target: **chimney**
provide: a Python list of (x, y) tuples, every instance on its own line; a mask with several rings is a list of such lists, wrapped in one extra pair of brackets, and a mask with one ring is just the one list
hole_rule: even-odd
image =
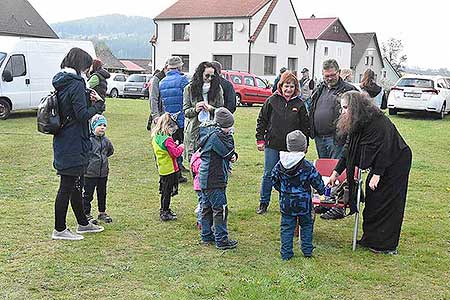
[(312, 18), (316, 18), (314, 14), (313, 14), (309, 17)]

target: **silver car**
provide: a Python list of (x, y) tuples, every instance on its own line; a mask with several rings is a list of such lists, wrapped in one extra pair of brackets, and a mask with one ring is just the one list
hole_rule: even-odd
[(148, 90), (146, 91), (145, 83), (146, 84), (151, 79), (152, 75), (146, 74), (134, 74), (129, 76), (126, 82), (125, 82), (123, 95), (127, 98), (135, 98), (148, 97)]

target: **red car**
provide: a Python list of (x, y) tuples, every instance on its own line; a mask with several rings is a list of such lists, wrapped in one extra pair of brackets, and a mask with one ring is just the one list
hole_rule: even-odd
[(236, 93), (236, 105), (246, 105), (250, 106), (255, 103), (264, 103), (268, 97), (272, 95), (271, 87), (262, 79), (252, 74), (246, 72), (226, 70), (223, 70), (222, 73), (225, 77), (228, 80), (232, 83)]

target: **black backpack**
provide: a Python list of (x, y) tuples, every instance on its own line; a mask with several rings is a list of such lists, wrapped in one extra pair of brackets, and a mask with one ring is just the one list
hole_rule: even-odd
[(65, 122), (62, 122), (60, 117), (57, 93), (56, 91), (52, 91), (50, 94), (42, 98), (38, 107), (37, 116), (37, 128), (39, 132), (46, 134), (51, 134), (56, 135), (63, 126)]

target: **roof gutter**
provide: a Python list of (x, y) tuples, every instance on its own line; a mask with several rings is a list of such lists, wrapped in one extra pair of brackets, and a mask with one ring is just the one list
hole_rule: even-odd
[(249, 28), (248, 32), (249, 37), (248, 42), (249, 42), (248, 55), (248, 65), (247, 72), (250, 73), (251, 73), (251, 48), (252, 44), (251, 35), (251, 18), (252, 17), (248, 18), (248, 28)]

